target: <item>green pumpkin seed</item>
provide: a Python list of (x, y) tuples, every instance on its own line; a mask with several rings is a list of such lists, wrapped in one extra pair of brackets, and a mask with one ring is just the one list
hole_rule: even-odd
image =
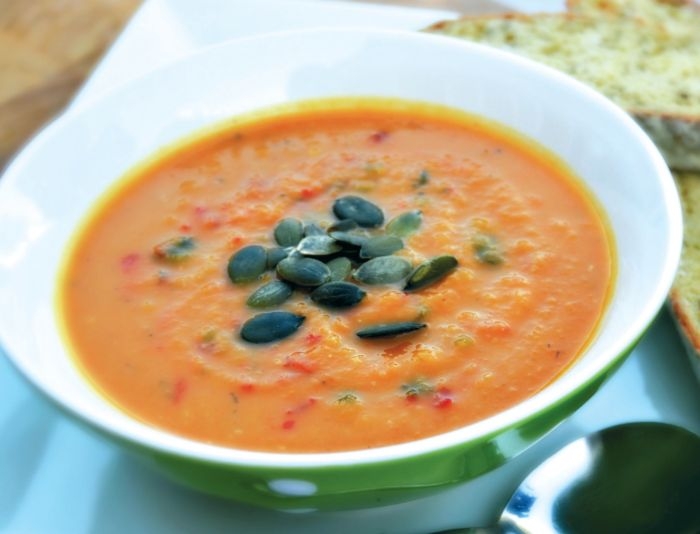
[(302, 222), (293, 218), (285, 218), (278, 222), (274, 230), (274, 238), (279, 245), (283, 247), (296, 246), (301, 240), (304, 235), (304, 230)]
[(328, 228), (329, 233), (334, 231), (345, 232), (355, 229), (358, 225), (354, 220), (350, 219), (344, 219), (331, 224)]
[(359, 248), (361, 247), (368, 241), (369, 237), (363, 234), (351, 232), (332, 231), (328, 235), (342, 244), (352, 247)]
[(196, 246), (194, 238), (187, 236), (181, 236), (169, 239), (157, 245), (153, 249), (154, 256), (159, 259), (174, 263), (182, 261), (190, 257)]
[(492, 236), (482, 234), (478, 234), (472, 239), (472, 244), (477, 260), (483, 263), (493, 265), (497, 265), (503, 263), (504, 257), (501, 247), (496, 238)]
[(395, 283), (400, 281), (409, 275), (412, 269), (410, 262), (403, 258), (395, 256), (382, 256), (370, 260), (359, 267), (354, 274), (354, 278), (359, 282), (370, 285), (379, 285)]
[(403, 241), (398, 237), (391, 235), (382, 235), (369, 238), (361, 247), (359, 254), (361, 258), (374, 258), (382, 256), (388, 256), (403, 248)]
[(237, 284), (250, 282), (255, 280), (261, 276), (267, 268), (267, 251), (261, 246), (255, 245), (251, 245), (243, 248), (234, 253), (229, 260), (227, 268), (228, 275), (231, 281)]
[(279, 305), (286, 301), (293, 293), (293, 289), (291, 285), (281, 280), (275, 280), (263, 285), (251, 294), (247, 300), (248, 306), (255, 308), (265, 308)]
[(274, 311), (259, 314), (245, 322), (240, 332), (240, 336), (246, 341), (257, 344), (274, 342), (288, 337), (296, 332), (305, 320), (304, 316), (294, 314), (289, 312), (281, 311)]
[(352, 262), (348, 258), (344, 257), (338, 257), (326, 263), (331, 272), (331, 281), (342, 281), (346, 279), (350, 274), (352, 270)]
[(395, 322), (376, 325), (364, 328), (356, 332), (357, 336), (364, 339), (395, 337), (416, 332), (427, 327), (426, 323), (410, 322)]
[(276, 270), (278, 275), (282, 278), (297, 285), (307, 287), (312, 287), (319, 286), (330, 281), (331, 275), (330, 269), (326, 265), (320, 261), (312, 258), (300, 257), (288, 257), (280, 262), (277, 266)]
[(326, 235), (326, 231), (317, 224), (315, 223), (308, 223), (304, 225), (304, 235), (305, 237), (322, 235)]
[(367, 293), (355, 285), (347, 282), (330, 282), (320, 286), (313, 291), (310, 296), (312, 301), (320, 305), (330, 308), (348, 308), (358, 304), (365, 296)]
[(293, 247), (273, 247), (267, 249), (267, 258), (266, 265), (268, 269), (274, 269), (279, 262), (289, 256), (290, 253), (294, 250)]
[(331, 237), (327, 235), (311, 235), (303, 238), (296, 247), (296, 250), (303, 255), (308, 256), (327, 256), (339, 251), (343, 248), (341, 244)]
[(379, 207), (363, 198), (356, 196), (349, 195), (336, 199), (333, 205), (333, 212), (339, 220), (348, 219), (352, 220), (362, 227), (375, 228), (381, 226), (384, 221), (384, 216), (382, 211)]
[(448, 255), (443, 255), (431, 259), (419, 265), (411, 274), (404, 288), (405, 291), (415, 291), (426, 287), (438, 282), (451, 273), (457, 267), (458, 262), (455, 257)]
[(414, 210), (400, 214), (386, 224), (386, 233), (400, 237), (405, 237), (416, 231), (422, 225), (422, 212), (419, 210)]

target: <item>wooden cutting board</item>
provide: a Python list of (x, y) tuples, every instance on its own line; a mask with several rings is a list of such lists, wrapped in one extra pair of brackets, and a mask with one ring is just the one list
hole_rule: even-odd
[[(140, 4), (142, 0), (0, 0), (0, 169), (17, 149), (43, 124), (62, 109), (67, 104), (117, 35)], [(484, 0), (363, 0), (389, 4), (451, 10), (466, 13), (472, 13), (503, 10), (495, 2)]]

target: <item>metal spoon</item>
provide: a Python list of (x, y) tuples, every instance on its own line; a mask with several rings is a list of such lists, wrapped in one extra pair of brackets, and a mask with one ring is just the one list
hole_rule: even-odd
[(683, 428), (663, 423), (625, 423), (605, 429), (575, 441), (564, 447), (532, 471), (513, 494), (496, 525), (492, 527), (448, 531), (478, 534), (563, 533), (567, 534), (644, 533), (675, 534), (700, 532), (700, 437)]

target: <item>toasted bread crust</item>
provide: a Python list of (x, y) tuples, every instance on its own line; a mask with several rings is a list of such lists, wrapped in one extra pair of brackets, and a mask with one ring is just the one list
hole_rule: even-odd
[(689, 348), (700, 355), (700, 336), (698, 332), (697, 327), (692, 308), (684, 297), (682, 288), (673, 288), (670, 293), (669, 300), (672, 313), (676, 320), (678, 327), (686, 338)]
[(698, 171), (700, 167), (700, 118), (696, 116), (680, 116), (672, 114), (644, 112), (633, 112), (632, 115), (653, 141), (662, 153), (667, 163), (671, 168), (684, 171)]
[(700, 378), (700, 173), (674, 172), (674, 176), (681, 200), (685, 225), (683, 247), (679, 268), (672, 288), (669, 297), (671, 312), (689, 352), (696, 371)]
[(697, 312), (684, 297), (683, 289), (675, 288), (670, 292), (669, 299), (671, 314), (674, 319), (684, 345), (690, 357), (691, 364), (699, 380), (700, 378), (700, 332), (693, 316)]
[(675, 18), (685, 16), (684, 10), (698, 11), (700, 8), (694, 0), (566, 0), (566, 7), (569, 12), (576, 13), (594, 13), (602, 12), (613, 15), (626, 16), (635, 16), (647, 19), (651, 19), (659, 17), (666, 18), (670, 17)]

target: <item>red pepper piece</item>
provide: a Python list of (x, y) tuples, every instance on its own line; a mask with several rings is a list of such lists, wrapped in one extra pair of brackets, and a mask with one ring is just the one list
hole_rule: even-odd
[(317, 399), (310, 397), (296, 406), (287, 410), (285, 415), (295, 415), (301, 413), (305, 411), (314, 405), (317, 401)]
[(183, 378), (179, 378), (175, 383), (173, 387), (172, 396), (172, 400), (174, 404), (179, 404), (183, 398), (188, 388), (188, 382)]
[(129, 253), (121, 258), (120, 262), (120, 266), (121, 270), (124, 274), (129, 274), (133, 272), (136, 268), (140, 260), (140, 255), (137, 253)]
[(302, 200), (310, 200), (316, 197), (320, 192), (320, 190), (312, 188), (303, 188), (300, 192), (300, 196)]
[(316, 370), (316, 365), (308, 360), (297, 356), (289, 356), (285, 361), (284, 365), (283, 363), (284, 368), (306, 374), (313, 374)]
[(389, 133), (385, 131), (379, 131), (374, 133), (369, 136), (369, 141), (377, 144), (382, 142), (386, 140), (386, 139), (389, 135)]
[(321, 341), (323, 336), (319, 334), (309, 333), (305, 338), (306, 343), (309, 345), (314, 345)]
[(432, 403), (435, 408), (442, 409), (450, 407), (453, 403), (452, 392), (447, 388), (440, 388), (433, 394)]

